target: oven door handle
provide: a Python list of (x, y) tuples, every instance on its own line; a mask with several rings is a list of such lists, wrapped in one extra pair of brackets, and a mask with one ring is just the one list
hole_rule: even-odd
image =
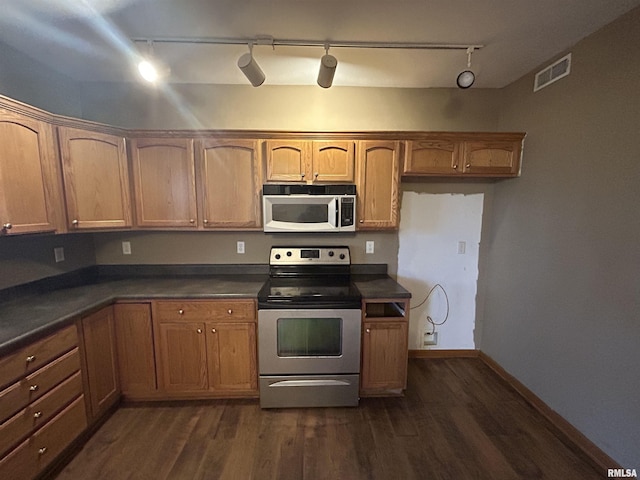
[(269, 384), (269, 388), (274, 387), (290, 387), (333, 386), (349, 386), (352, 384), (346, 381), (327, 379), (320, 379), (316, 380), (310, 379), (305, 380), (285, 380), (279, 381)]

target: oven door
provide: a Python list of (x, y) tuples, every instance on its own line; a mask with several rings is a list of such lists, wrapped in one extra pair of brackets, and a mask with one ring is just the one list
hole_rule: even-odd
[(303, 309), (259, 310), (258, 321), (258, 346), (260, 375), (303, 375), (326, 374), (358, 374), (360, 369), (361, 310), (357, 309)]
[(339, 231), (339, 217), (337, 197), (329, 195), (263, 195), (264, 232), (318, 232)]

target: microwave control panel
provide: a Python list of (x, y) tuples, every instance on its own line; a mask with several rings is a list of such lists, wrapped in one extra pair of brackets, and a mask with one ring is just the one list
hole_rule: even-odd
[(354, 197), (344, 197), (340, 199), (341, 208), (340, 209), (340, 226), (345, 227), (354, 225), (355, 210), (354, 207)]

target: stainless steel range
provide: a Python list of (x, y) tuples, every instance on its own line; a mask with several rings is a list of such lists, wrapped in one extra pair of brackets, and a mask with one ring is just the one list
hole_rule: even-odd
[(348, 247), (272, 247), (270, 255), (270, 277), (258, 294), (258, 343), (260, 386), (260, 403), (262, 408), (341, 406), (358, 406), (361, 327), (361, 295), (350, 280), (350, 256)]

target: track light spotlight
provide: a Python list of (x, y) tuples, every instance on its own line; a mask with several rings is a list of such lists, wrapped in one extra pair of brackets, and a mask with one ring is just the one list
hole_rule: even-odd
[(242, 55), (238, 60), (238, 66), (253, 86), (257, 87), (263, 84), (265, 80), (265, 75), (255, 60), (252, 55), (252, 49), (253, 45), (249, 42), (249, 52)]
[(457, 86), (462, 89), (466, 89), (472, 86), (475, 80), (475, 75), (471, 69), (471, 56), (474, 50), (474, 47), (469, 47), (467, 50), (467, 54), (468, 58), (467, 63), (467, 69), (463, 71), (458, 75), (457, 80)]
[(337, 65), (337, 59), (333, 56), (328, 53), (329, 49), (328, 43), (325, 47), (325, 54), (321, 58), (319, 71), (317, 81), (318, 85), (323, 88), (331, 88)]
[(153, 47), (153, 43), (150, 41), (147, 42), (147, 52), (145, 56), (143, 56), (137, 66), (139, 75), (146, 81), (150, 83), (154, 83), (161, 79), (161, 78), (169, 76), (169, 68), (162, 65), (159, 61), (154, 58)]

